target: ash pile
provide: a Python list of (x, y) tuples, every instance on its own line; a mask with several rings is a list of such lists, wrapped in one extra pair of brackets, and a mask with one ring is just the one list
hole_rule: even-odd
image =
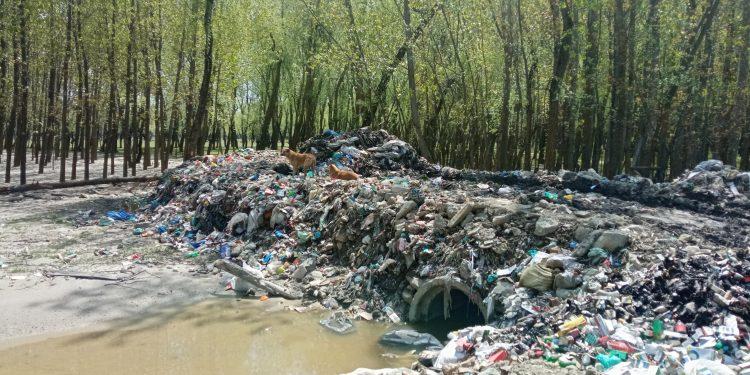
[[(333, 309), (341, 319), (418, 322), (444, 318), (471, 310), (486, 324), (453, 332), (442, 347), (423, 348), (414, 369), (422, 373), (498, 373), (535, 358), (559, 369), (605, 371), (609, 373), (750, 373), (747, 324), (750, 320), (749, 175), (715, 161), (705, 162), (675, 181), (657, 185), (644, 178), (623, 176), (608, 181), (592, 171), (550, 173), (461, 171), (428, 163), (408, 144), (383, 131), (362, 129), (342, 134), (329, 131), (304, 143), (301, 149), (315, 154), (319, 165), (308, 173), (292, 174), (279, 152), (246, 150), (187, 162), (167, 173), (138, 220), (147, 227), (145, 235), (156, 237), (186, 257), (197, 258), (209, 271), (222, 269), (238, 276), (229, 283), (237, 292), (303, 299), (303, 304)], [(330, 163), (360, 173), (357, 181), (331, 180), (325, 166)]]

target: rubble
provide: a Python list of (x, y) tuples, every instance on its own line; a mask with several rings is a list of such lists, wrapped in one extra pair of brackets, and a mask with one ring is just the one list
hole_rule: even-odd
[[(314, 173), (293, 174), (277, 151), (241, 150), (209, 161), (193, 160), (167, 172), (147, 207), (136, 218), (155, 238), (187, 256), (233, 274), (264, 292), (314, 303), (343, 313), (338, 318), (401, 322), (447, 318), (457, 306), (474, 310), (488, 325), (456, 331), (441, 351), (424, 350), (419, 367), (447, 371), (494, 371), (508, 364), (537, 359), (565, 368), (605, 370), (613, 374), (662, 371), (702, 373), (706, 368), (749, 371), (748, 326), (750, 319), (750, 259), (748, 255), (750, 212), (750, 175), (715, 161), (705, 161), (673, 182), (656, 184), (641, 177), (619, 176), (609, 181), (592, 171), (550, 173), (461, 171), (428, 163), (411, 146), (381, 130), (362, 129), (344, 134), (328, 131), (304, 143), (299, 150), (315, 154), (318, 164)], [(326, 172), (329, 162), (360, 174), (357, 181), (331, 180)], [(436, 300), (441, 309), (429, 309)]]

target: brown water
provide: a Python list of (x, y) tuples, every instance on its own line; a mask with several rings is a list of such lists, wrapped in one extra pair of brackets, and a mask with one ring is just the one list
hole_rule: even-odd
[(355, 322), (357, 331), (348, 335), (338, 335), (319, 325), (319, 321), (324, 315), (320, 312), (299, 313), (285, 309), (276, 302), (226, 299), (208, 302), (138, 320), (117, 322), (106, 329), (48, 338), (0, 350), (0, 374), (137, 374), (334, 374), (351, 371), (358, 368), (408, 367), (416, 359), (410, 353), (380, 346), (377, 342), (381, 334), (393, 327), (367, 322)]

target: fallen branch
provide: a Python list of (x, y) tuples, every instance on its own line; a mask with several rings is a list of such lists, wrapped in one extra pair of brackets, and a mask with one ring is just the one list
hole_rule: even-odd
[(55, 273), (45, 272), (44, 275), (49, 278), (58, 277), (69, 277), (79, 279), (95, 280), (112, 281), (121, 282), (133, 277), (118, 277), (118, 278), (103, 276), (87, 274), (67, 273)]
[(60, 183), (36, 183), (25, 185), (20, 185), (0, 188), (0, 194), (5, 194), (18, 193), (37, 190), (44, 190), (59, 189), (75, 187), (88, 186), (106, 184), (113, 184), (135, 182), (147, 182), (159, 180), (160, 176), (138, 176), (136, 177), (116, 177), (104, 179), (79, 180)]
[(302, 293), (297, 290), (292, 290), (264, 279), (262, 272), (254, 269), (246, 269), (226, 260), (220, 259), (215, 262), (214, 266), (219, 269), (229, 273), (262, 289), (266, 291), (270, 294), (280, 296), (287, 299), (302, 299)]

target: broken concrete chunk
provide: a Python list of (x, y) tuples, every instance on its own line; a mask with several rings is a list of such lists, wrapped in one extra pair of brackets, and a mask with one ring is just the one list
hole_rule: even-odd
[(535, 227), (534, 234), (541, 237), (549, 235), (553, 233), (558, 229), (560, 224), (556, 219), (548, 217), (542, 217), (537, 220)]
[(467, 203), (452, 217), (448, 224), (448, 228), (455, 228), (458, 224), (463, 222), (466, 217), (471, 213), (474, 207), (473, 203)]

